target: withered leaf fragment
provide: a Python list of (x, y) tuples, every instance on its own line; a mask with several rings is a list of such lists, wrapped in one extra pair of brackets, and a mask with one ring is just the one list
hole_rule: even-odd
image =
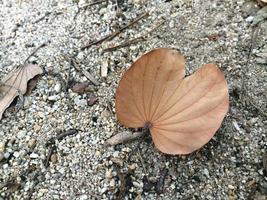
[(223, 74), (215, 64), (207, 64), (203, 66), (193, 74), (185, 78), (185, 61), (183, 56), (176, 51), (171, 49), (161, 48), (150, 51), (135, 61), (122, 77), (116, 92), (116, 112), (118, 120), (124, 125), (128, 127), (135, 128), (144, 127), (149, 128), (155, 146), (161, 151), (168, 154), (188, 154), (200, 148), (210, 140), (221, 125), (222, 121), (228, 110), (229, 104), (228, 88)]
[(2, 116), (4, 112), (10, 105), (16, 96), (20, 95), (19, 94), (23, 95), (26, 93), (27, 89), (27, 82), (34, 77), (39, 74), (43, 74), (43, 70), (39, 65), (33, 64), (28, 64), (21, 66), (10, 72), (0, 83), (0, 121), (2, 118)]

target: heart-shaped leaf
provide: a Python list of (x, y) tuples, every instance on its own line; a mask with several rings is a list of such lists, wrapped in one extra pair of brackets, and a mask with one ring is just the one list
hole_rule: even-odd
[(209, 64), (205, 65), (192, 75), (185, 78), (185, 71), (184, 67), (185, 63), (183, 56), (174, 50), (170, 49), (161, 48), (149, 52), (137, 60), (124, 75), (119, 84), (116, 94), (116, 111), (118, 120), (125, 126), (134, 128), (141, 127), (145, 127), (149, 128), (156, 147), (164, 153), (173, 154), (187, 154), (200, 148), (210, 140), (221, 125), (222, 121), (228, 110), (229, 105), (229, 101), (227, 85), (224, 76), (215, 64)]

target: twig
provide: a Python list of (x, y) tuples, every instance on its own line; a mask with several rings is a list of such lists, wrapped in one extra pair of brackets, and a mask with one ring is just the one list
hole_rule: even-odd
[(45, 160), (44, 165), (46, 168), (49, 166), (49, 162), (53, 153), (56, 148), (57, 147), (53, 146), (49, 148), (48, 153)]
[(100, 83), (87, 71), (83, 69), (82, 69), (72, 58), (71, 63), (77, 71), (83, 72), (81, 73), (90, 81), (95, 85), (98, 86)]
[(104, 49), (103, 52), (113, 51), (121, 48), (129, 46), (133, 44), (135, 44), (139, 42), (143, 41), (146, 39), (142, 36), (135, 38), (131, 40), (125, 42), (116, 46), (115, 46), (108, 48)]
[(85, 5), (79, 8), (82, 9), (87, 9), (87, 8), (95, 5), (100, 4), (104, 2), (106, 2), (107, 4), (108, 0), (99, 0), (94, 2), (93, 2)]
[(30, 58), (31, 57), (41, 48), (46, 46), (48, 44), (44, 43), (42, 44), (35, 49), (25, 60), (23, 65), (25, 65)]
[(146, 40), (150, 33), (157, 29), (158, 28), (165, 23), (165, 20), (161, 22), (152, 29), (144, 34), (144, 35), (141, 36), (125, 42), (116, 46), (111, 47), (103, 50), (103, 52), (113, 51), (118, 49), (121, 48), (126, 47), (139, 42)]
[(123, 131), (125, 132), (120, 132), (117, 134), (113, 136), (107, 140), (106, 139), (106, 144), (113, 146), (118, 144), (127, 142), (138, 138), (144, 135), (146, 133), (142, 132), (135, 132), (133, 133), (129, 131)]
[[(49, 15), (53, 13), (53, 11), (49, 11), (45, 13), (44, 16), (41, 17), (32, 23), (38, 23), (43, 20)], [(59, 15), (64, 13), (61, 11), (55, 12), (56, 15)]]
[(75, 15), (73, 19), (75, 20), (82, 9), (87, 9), (87, 8), (95, 5), (100, 4), (104, 2), (108, 3), (108, 0), (98, 0), (100, 1), (96, 1), (92, 3), (87, 4), (81, 7), (78, 6), (78, 10)]
[(71, 129), (62, 133), (57, 136), (56, 137), (57, 140), (62, 140), (64, 137), (76, 134), (78, 131), (77, 129)]
[(82, 47), (81, 50), (83, 50), (97, 44), (99, 44), (107, 40), (111, 40), (112, 39), (125, 30), (139, 21), (144, 18), (148, 16), (149, 15), (146, 11), (146, 13), (144, 13), (128, 24), (116, 31), (110, 34), (105, 36), (99, 40), (92, 42)]
[(138, 152), (137, 150), (139, 158), (143, 169), (145, 173), (146, 176), (148, 174), (146, 168), (144, 164), (144, 162), (141, 155), (140, 150), (140, 148), (138, 148)]

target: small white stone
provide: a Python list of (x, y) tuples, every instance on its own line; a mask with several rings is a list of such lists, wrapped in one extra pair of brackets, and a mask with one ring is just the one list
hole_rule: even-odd
[(80, 96), (78, 96), (74, 98), (74, 102), (77, 106), (82, 107), (86, 107), (87, 105), (87, 100), (83, 99), (80, 99)]
[(64, 174), (65, 170), (64, 168), (60, 168), (58, 171), (62, 174)]
[(87, 200), (88, 198), (89, 197), (85, 194), (84, 194), (80, 196), (79, 199), (80, 200)]
[(54, 96), (49, 96), (48, 99), (50, 101), (56, 101), (60, 98), (59, 97), (58, 95), (52, 95)]
[(104, 194), (107, 190), (106, 186), (105, 188), (104, 186), (100, 191), (101, 194)]
[(110, 182), (110, 187), (114, 188), (115, 186), (115, 180), (113, 178)]
[(61, 85), (62, 84), (58, 83), (54, 86), (54, 89), (58, 94), (61, 90)]
[(20, 153), (16, 151), (13, 153), (13, 155), (16, 159), (17, 158), (20, 156)]
[(3, 169), (7, 169), (9, 166), (7, 163), (3, 165)]
[(17, 135), (18, 139), (22, 139), (24, 137), (26, 137), (24, 136), (28, 133), (27, 132), (26, 130), (20, 130)]
[(203, 171), (203, 172), (207, 178), (208, 176), (209, 178), (209, 172), (207, 168), (206, 167)]
[(252, 22), (254, 18), (254, 16), (250, 16), (246, 18), (245, 21), (248, 22)]
[(35, 159), (39, 157), (39, 155), (35, 153), (31, 153), (30, 156), (30, 158)]
[(236, 188), (232, 185), (228, 185), (228, 188), (232, 190), (234, 190)]

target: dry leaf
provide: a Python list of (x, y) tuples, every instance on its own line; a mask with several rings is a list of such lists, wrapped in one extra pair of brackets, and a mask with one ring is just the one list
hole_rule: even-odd
[(21, 66), (16, 69), (8, 74), (1, 82), (0, 87), (0, 120), (6, 108), (8, 108), (16, 96), (25, 94), (27, 90), (27, 82), (34, 77), (39, 74), (43, 74), (43, 70), (40, 66), (32, 64), (26, 64), (28, 65)]
[(118, 120), (124, 125), (133, 128), (144, 127), (149, 128), (156, 147), (163, 152), (170, 154), (188, 154), (200, 148), (210, 140), (220, 126), (224, 117), (228, 111), (229, 101), (227, 85), (223, 73), (213, 64), (209, 64), (205, 65), (192, 75), (185, 78), (185, 61), (182, 55), (175, 50), (160, 48), (149, 52), (137, 60), (124, 75), (119, 84), (116, 94), (116, 111)]
[(82, 83), (78, 83), (74, 85), (73, 84), (72, 90), (74, 93), (83, 94), (87, 92), (93, 91), (91, 90), (93, 89), (89, 87), (89, 82), (84, 82)]

